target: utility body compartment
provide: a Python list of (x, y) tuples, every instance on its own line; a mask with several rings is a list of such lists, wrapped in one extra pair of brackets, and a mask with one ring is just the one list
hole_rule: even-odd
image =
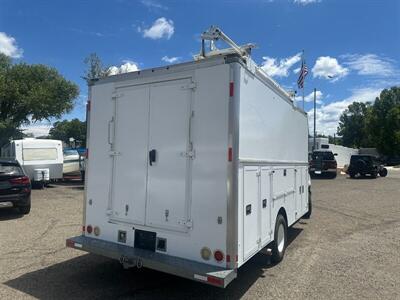
[(306, 113), (298, 110), (285, 92), (259, 69), (246, 63), (236, 55), (221, 56), (183, 64), (113, 76), (99, 80), (90, 86), (88, 120), (88, 156), (86, 168), (84, 231), (81, 236), (67, 240), (68, 246), (118, 259), (126, 266), (144, 266), (203, 282), (224, 287), (235, 278), (237, 268), (274, 240), (275, 221), (279, 211), (285, 210), (288, 227), (308, 212), (308, 178), (307, 149), (308, 129)]

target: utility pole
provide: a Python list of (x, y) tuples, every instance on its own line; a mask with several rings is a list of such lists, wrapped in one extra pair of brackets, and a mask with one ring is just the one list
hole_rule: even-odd
[(313, 136), (313, 150), (317, 150), (315, 149), (316, 147), (316, 88), (314, 88), (314, 128), (313, 133), (314, 131)]

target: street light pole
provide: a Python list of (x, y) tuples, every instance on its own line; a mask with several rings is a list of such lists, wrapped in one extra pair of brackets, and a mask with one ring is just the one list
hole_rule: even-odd
[(315, 149), (316, 147), (316, 88), (314, 88), (314, 123), (313, 144), (313, 150), (317, 150)]

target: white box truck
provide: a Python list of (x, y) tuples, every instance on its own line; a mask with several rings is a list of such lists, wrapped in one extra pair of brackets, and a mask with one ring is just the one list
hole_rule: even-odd
[(261, 70), (249, 57), (251, 45), (237, 46), (217, 28), (213, 27), (202, 38), (212, 40), (222, 38), (233, 46), (226, 50), (202, 51), (195, 61), (180, 64), (107, 77), (94, 82), (90, 87), (90, 103), (88, 111), (88, 154), (85, 185), (84, 225), (82, 235), (66, 239), (67, 246), (119, 260), (125, 267), (142, 266), (225, 288), (237, 275), (237, 269), (261, 250), (266, 249), (276, 263), (282, 259), (287, 245), (287, 229), (302, 217), (309, 217), (311, 213), (310, 182), (308, 174), (308, 125), (306, 113), (295, 106), (289, 95)]

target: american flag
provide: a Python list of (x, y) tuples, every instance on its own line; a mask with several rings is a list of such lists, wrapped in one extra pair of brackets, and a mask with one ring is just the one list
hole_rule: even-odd
[(299, 77), (297, 83), (299, 88), (303, 88), (304, 86), (304, 82), (305, 78), (308, 73), (308, 69), (306, 65), (304, 60), (303, 59), (300, 72)]

